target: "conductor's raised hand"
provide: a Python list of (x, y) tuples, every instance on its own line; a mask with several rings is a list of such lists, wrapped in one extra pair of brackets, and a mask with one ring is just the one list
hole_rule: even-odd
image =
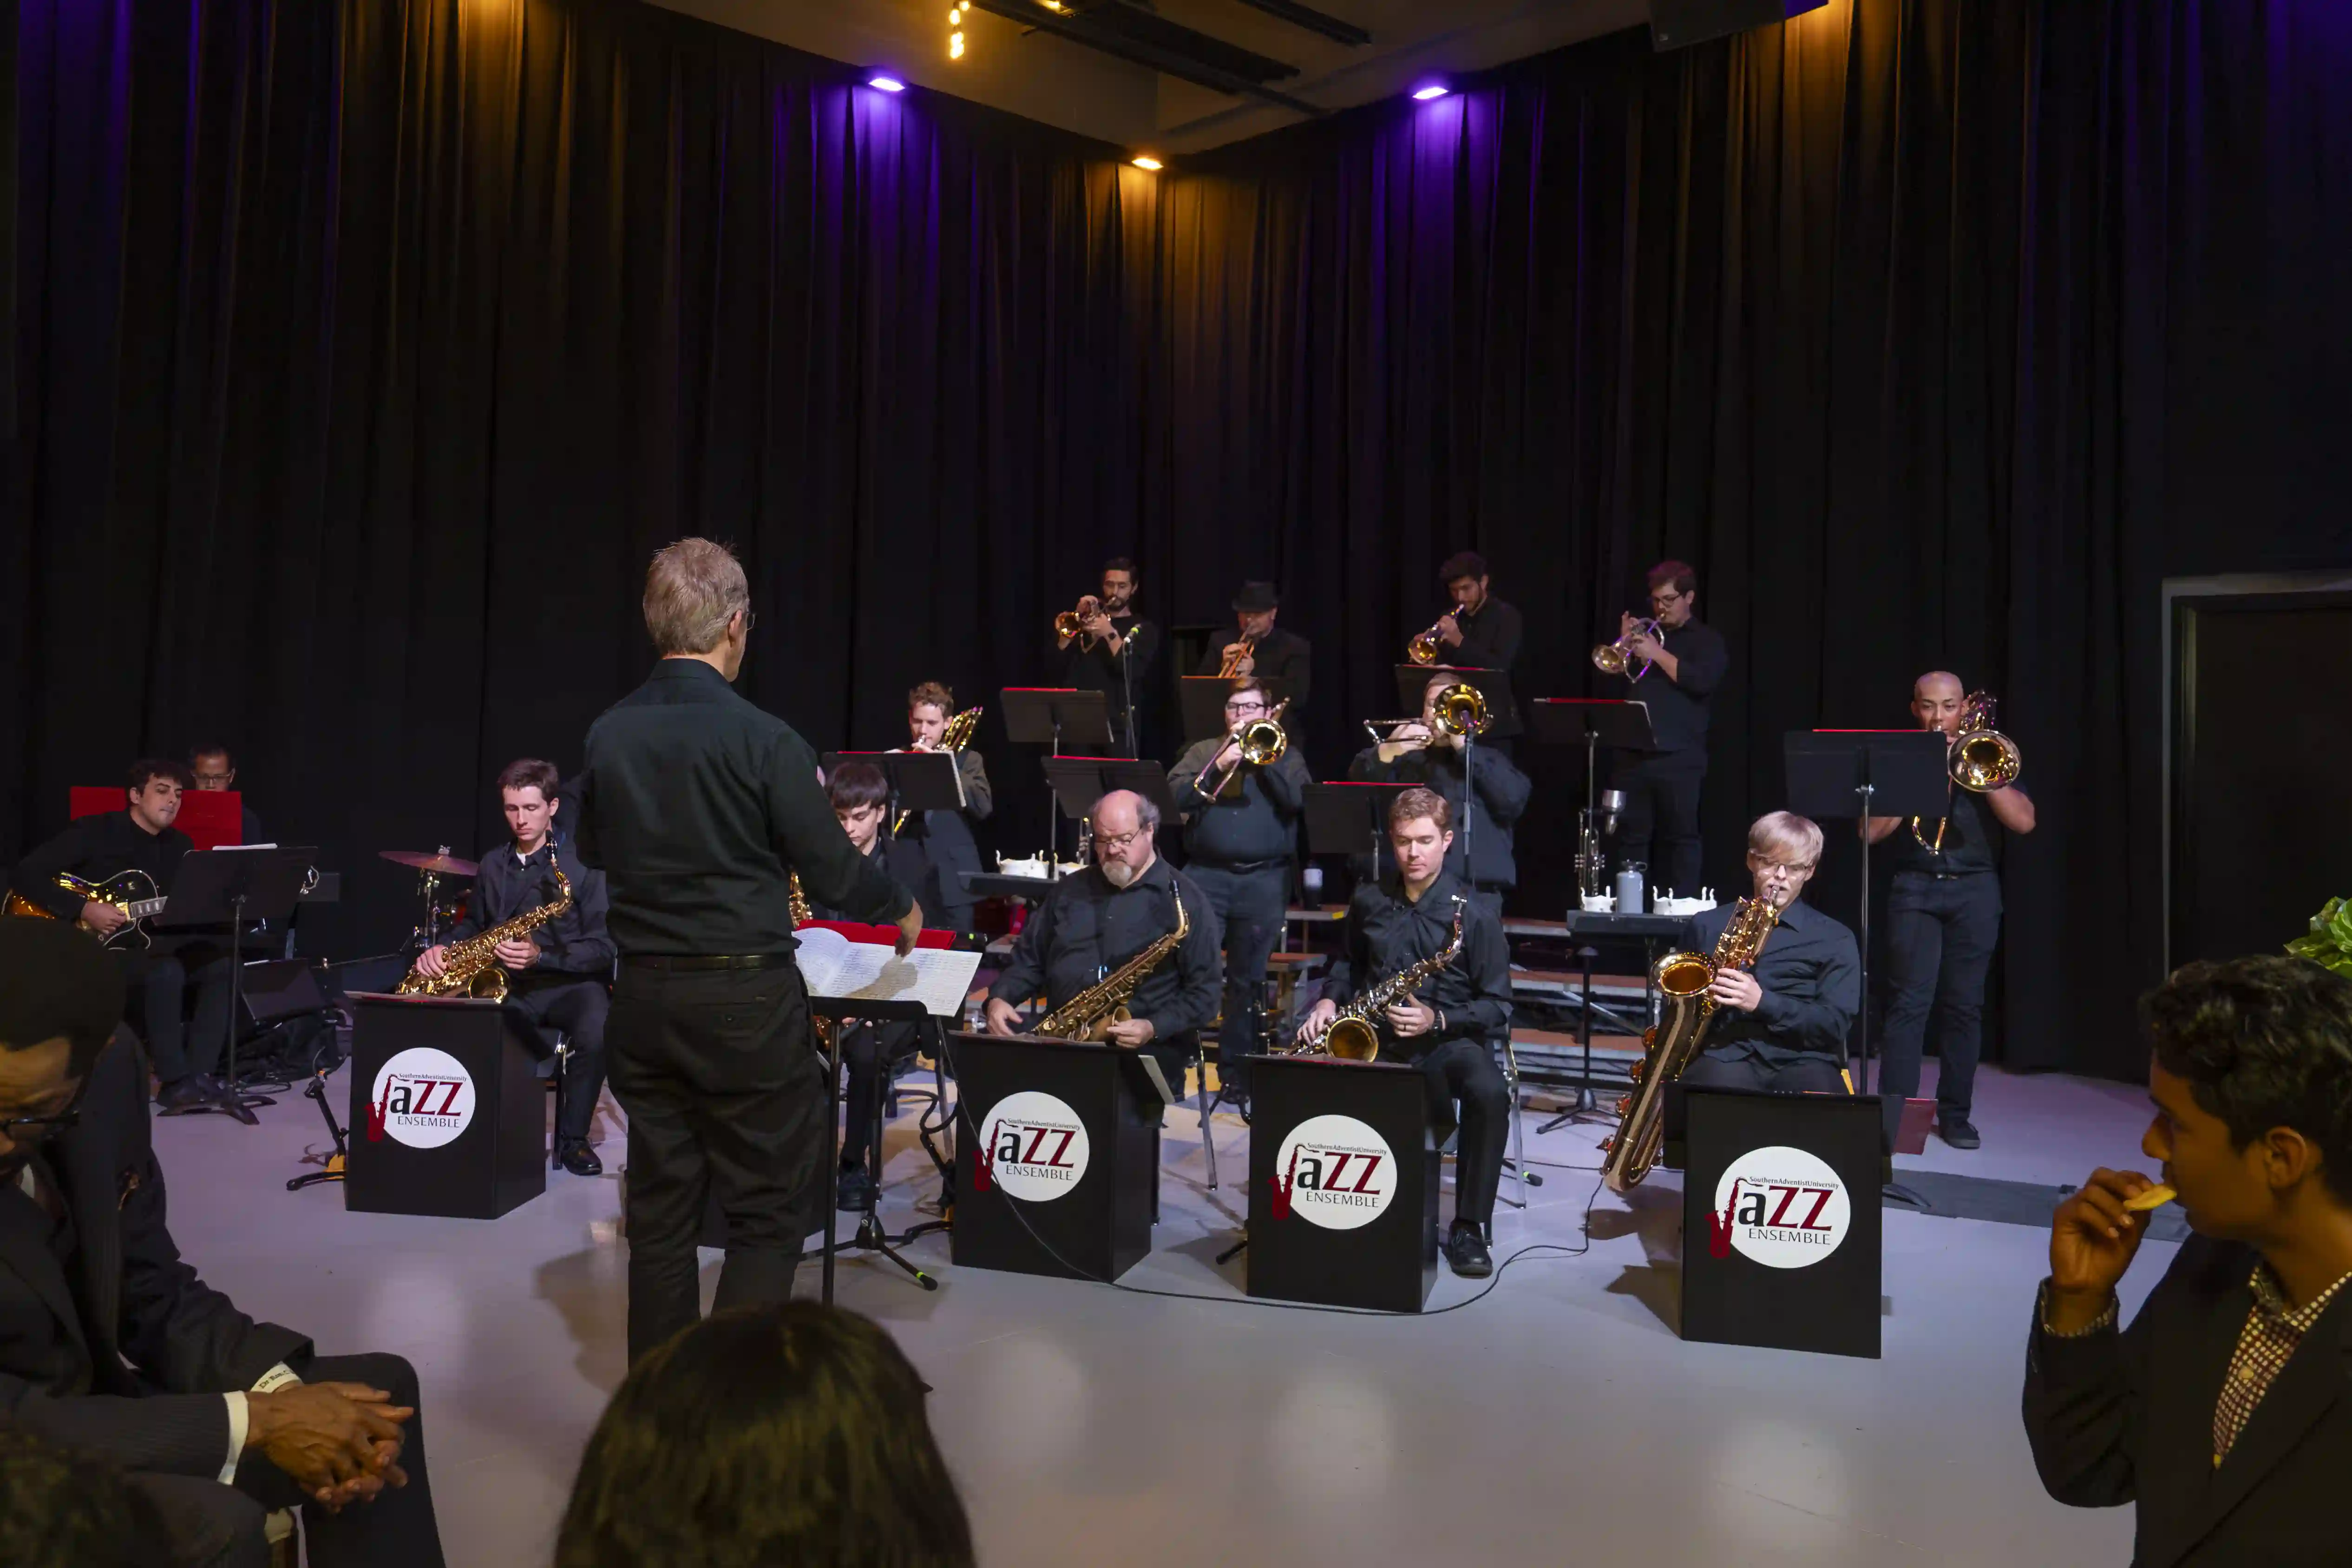
[(2052, 1296), (2049, 1310), (2051, 1327), (2063, 1333), (2089, 1326), (2103, 1311), (2145, 1237), (2147, 1215), (2126, 1210), (2124, 1202), (2156, 1184), (2144, 1173), (2099, 1168), (2054, 1211), (2050, 1247)]
[(895, 944), (897, 956), (905, 957), (913, 951), (924, 928), (924, 914), (919, 900), (910, 901), (909, 910), (898, 921), (898, 936)]

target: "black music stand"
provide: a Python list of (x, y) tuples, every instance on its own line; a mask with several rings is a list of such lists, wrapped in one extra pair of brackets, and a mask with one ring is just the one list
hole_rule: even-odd
[[(1936, 731), (1796, 731), (1784, 735), (1784, 757), (1790, 809), (1809, 817), (1830, 820), (1943, 814), (1948, 805), (1948, 742)], [(1870, 844), (1866, 834), (1857, 834), (1862, 854), (1858, 932), (1861, 973), (1857, 1094), (1869, 1093)]]
[[(1105, 751), (1113, 743), (1106, 693), (1072, 688), (1003, 688), (999, 695), (1009, 741), (1016, 743), (1049, 745), (1052, 756), (1060, 756), (1065, 742)], [(1058, 817), (1049, 812), (1048, 865), (1057, 862)]]
[(1395, 797), (1414, 785), (1402, 783), (1365, 782), (1311, 783), (1304, 786), (1302, 814), (1306, 824), (1308, 856), (1354, 856), (1370, 851), (1373, 876), (1378, 877), (1386, 839), (1389, 809)]
[(1394, 666), (1400, 700), (1406, 710), (1418, 714), (1430, 677), (1446, 674), (1478, 689), (1487, 703), (1488, 722), (1479, 738), (1509, 739), (1527, 732), (1507, 672), (1496, 669), (1444, 664), (1423, 666), (1407, 663)]
[[(1232, 686), (1232, 678), (1211, 676), (1180, 677), (1180, 705), (1186, 745), (1229, 733), (1232, 728), (1223, 719), (1223, 705)], [(1268, 710), (1293, 696), (1294, 682), (1286, 679), (1257, 678), (1257, 683), (1265, 691)]]
[(1117, 790), (1129, 790), (1151, 801), (1160, 808), (1163, 823), (1173, 822), (1178, 811), (1164, 769), (1157, 760), (1142, 759), (1058, 756), (1044, 759), (1042, 764), (1054, 796), (1063, 815), (1075, 821), (1085, 819), (1103, 795)]
[(225, 1043), (226, 1080), (234, 1114), (249, 1125), (257, 1124), (250, 1107), (276, 1103), (271, 1096), (241, 1094), (236, 1088), (236, 1036), (244, 1007), (242, 991), (242, 937), (248, 921), (283, 921), (293, 912), (316, 855), (310, 847), (249, 849), (218, 848), (188, 854), (181, 860), (158, 927), (191, 927), (228, 922), (231, 942), (231, 994)]
[(890, 789), (889, 819), (895, 822), (899, 813), (962, 809), (964, 802), (956, 755), (948, 752), (845, 752), (822, 753), (820, 761), (828, 777), (839, 762), (855, 761), (868, 763), (882, 772)]
[(811, 1015), (835, 1021), (824, 1057), (830, 1096), (823, 1160), (824, 1170), (822, 1201), (822, 1300), (830, 1306), (834, 1300), (835, 1260), (839, 1247), (878, 1253), (908, 1274), (927, 1291), (937, 1291), (940, 1282), (902, 1255), (896, 1247), (921, 1235), (948, 1227), (944, 1221), (925, 1222), (894, 1237), (879, 1224), (879, 1190), (849, 1243), (837, 1242), (835, 1214), (839, 1159), (833, 1147), (831, 1106), (841, 1102), (840, 1024), (845, 1017), (872, 1022), (922, 1020), (931, 1016), (919, 1002), (809, 996)]

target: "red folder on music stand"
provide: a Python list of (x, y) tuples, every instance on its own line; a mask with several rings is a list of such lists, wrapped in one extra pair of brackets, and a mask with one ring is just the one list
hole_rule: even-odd
[[(173, 826), (189, 837), (195, 850), (205, 851), (225, 845), (237, 845), (243, 842), (241, 793), (234, 791), (188, 791), (183, 794), (180, 811)], [(128, 794), (122, 785), (102, 786), (72, 786), (69, 792), (69, 816), (75, 818), (125, 810)]]

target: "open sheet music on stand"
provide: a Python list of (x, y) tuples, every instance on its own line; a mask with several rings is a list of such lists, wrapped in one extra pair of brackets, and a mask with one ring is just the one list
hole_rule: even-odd
[[(952, 933), (925, 931), (926, 942), (901, 958), (894, 950), (897, 928), (821, 921), (795, 931), (799, 944), (795, 958), (813, 1000), (824, 1004), (866, 1003), (890, 1005), (893, 1013), (919, 1009), (933, 1017), (959, 1018), (982, 955), (976, 952), (960, 952), (946, 944)], [(939, 945), (928, 944), (932, 936), (941, 939)]]

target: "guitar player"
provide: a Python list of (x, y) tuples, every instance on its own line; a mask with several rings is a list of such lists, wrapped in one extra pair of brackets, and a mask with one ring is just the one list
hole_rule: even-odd
[[(83, 816), (20, 860), (9, 880), (10, 892), (54, 918), (80, 921), (99, 940), (117, 934), (129, 918), (110, 902), (86, 900), (58, 883), (60, 872), (96, 884), (134, 869), (152, 879), (156, 895), (167, 894), (181, 860), (194, 847), (188, 837), (173, 826), (191, 775), (178, 763), (146, 758), (133, 764), (128, 774), (124, 811)], [(255, 1121), (214, 1075), (229, 1021), (231, 958), (227, 948), (209, 934), (156, 935), (147, 947), (128, 940), (115, 944), (128, 971), (131, 992), (142, 1000), (141, 1026), (160, 1085), (156, 1103), (167, 1112), (213, 1110)], [(195, 990), (194, 1024), (184, 1023), (186, 992)]]

